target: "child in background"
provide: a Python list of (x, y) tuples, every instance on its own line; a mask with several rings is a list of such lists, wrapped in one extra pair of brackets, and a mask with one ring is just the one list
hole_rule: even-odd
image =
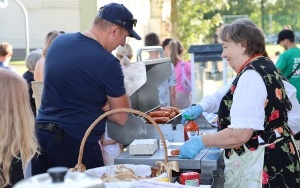
[(122, 65), (123, 68), (129, 65), (130, 62), (133, 56), (133, 51), (131, 46), (127, 43), (126, 43), (124, 47), (120, 46), (117, 47), (116, 52), (116, 56), (119, 60), (121, 65)]
[(175, 68), (176, 82), (176, 106), (178, 109), (182, 109), (190, 106), (191, 104), (191, 66), (190, 62), (187, 62), (183, 60), (182, 59), (184, 48), (182, 44), (179, 40), (172, 40), (169, 42), (170, 54), (171, 60)]
[(19, 181), (24, 179), (24, 169), (34, 154), (38, 152), (38, 146), (35, 134), (35, 120), (29, 102), (29, 98), (28, 87), (25, 80), (15, 72), (11, 70), (3, 68), (0, 68), (0, 91), (1, 95), (0, 100), (0, 138), (1, 136), (0, 145), (0, 187), (9, 188)]
[(99, 142), (102, 151), (103, 161), (105, 166), (114, 165), (114, 158), (121, 154), (124, 150), (124, 149), (123, 145), (112, 139), (108, 137), (107, 129), (107, 125), (106, 124), (106, 128), (105, 132), (101, 138), (100, 143)]
[[(170, 77), (159, 86), (158, 89), (159, 100), (162, 106), (176, 106), (176, 92), (175, 88), (176, 84), (175, 70), (173, 64), (171, 64), (171, 73)], [(154, 33), (150, 32), (152, 33), (148, 33), (145, 37), (145, 46), (159, 46), (161, 45), (160, 40), (158, 34)], [(160, 53), (157, 49), (157, 51), (149, 51), (149, 58), (147, 59), (160, 59)]]

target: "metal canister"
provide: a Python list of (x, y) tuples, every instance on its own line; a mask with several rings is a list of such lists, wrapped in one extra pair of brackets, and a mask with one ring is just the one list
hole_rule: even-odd
[(180, 184), (185, 185), (193, 186), (198, 187), (199, 187), (200, 183), (200, 174), (196, 172), (183, 172), (185, 173), (181, 173), (180, 178)]

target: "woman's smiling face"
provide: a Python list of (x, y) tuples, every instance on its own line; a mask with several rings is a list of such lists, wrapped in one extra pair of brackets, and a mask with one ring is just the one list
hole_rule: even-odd
[(245, 47), (243, 47), (240, 43), (236, 43), (232, 41), (220, 41), (221, 44), (223, 48), (223, 53), (222, 51), (221, 57), (226, 59), (229, 64), (235, 72), (238, 72), (239, 69), (241, 65), (242, 65), (246, 58), (245, 56), (247, 56), (245, 53)]

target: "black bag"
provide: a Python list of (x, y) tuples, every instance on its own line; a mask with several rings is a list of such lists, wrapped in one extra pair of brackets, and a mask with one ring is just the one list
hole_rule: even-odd
[(294, 69), (294, 71), (286, 78), (289, 79), (290, 79), (293, 74), (297, 71), (300, 65), (300, 63), (298, 63), (298, 65), (296, 69)]
[(300, 132), (298, 132), (298, 133), (294, 135), (294, 139), (296, 140), (300, 140)]

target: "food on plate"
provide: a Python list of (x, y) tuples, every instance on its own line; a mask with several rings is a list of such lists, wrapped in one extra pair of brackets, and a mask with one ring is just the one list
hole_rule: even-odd
[(161, 107), (159, 108), (157, 109), (160, 110), (164, 110), (172, 112), (175, 112), (177, 116), (180, 112), (176, 107)]
[(169, 117), (171, 113), (172, 112), (166, 111), (161, 111), (157, 110), (155, 111), (149, 112), (149, 116), (152, 117)]
[(177, 114), (175, 113), (177, 112), (171, 112), (170, 117), (170, 119), (174, 118)]
[(167, 117), (152, 117), (155, 122), (158, 123), (165, 123), (171, 119)]
[(107, 171), (109, 173), (97, 174), (94, 172), (89, 174), (91, 175), (100, 178), (104, 183), (119, 182), (126, 182), (137, 181), (143, 179), (148, 179), (152, 178), (150, 176), (142, 177), (134, 173), (133, 169), (127, 167), (123, 165), (114, 165), (116, 166), (106, 167), (108, 168)]
[[(171, 119), (173, 118), (180, 113), (178, 109), (174, 107), (159, 107), (159, 108), (155, 110), (148, 113), (149, 116), (157, 123), (162, 123), (162, 124), (167, 122)], [(148, 123), (152, 123), (148, 120), (147, 121)]]
[(125, 173), (121, 173), (115, 176), (116, 179), (128, 181), (134, 180), (138, 179), (138, 177), (131, 173), (127, 173), (129, 172)]
[(124, 166), (116, 166), (115, 174), (118, 174), (116, 175), (124, 173), (130, 174), (134, 174), (134, 172), (131, 168)]
[(171, 154), (174, 155), (179, 155), (180, 153), (180, 149), (175, 149), (171, 151)]

